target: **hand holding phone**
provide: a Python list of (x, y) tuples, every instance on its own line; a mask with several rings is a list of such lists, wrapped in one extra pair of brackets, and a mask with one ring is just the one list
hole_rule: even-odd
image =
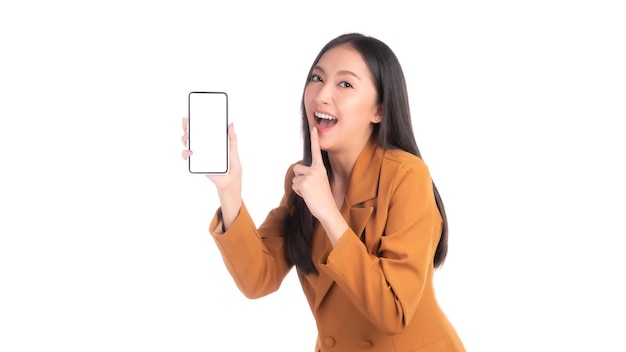
[[(184, 133), (181, 139), (184, 146), (188, 148), (182, 151), (182, 159), (190, 159), (196, 156), (196, 147), (202, 150), (201, 154), (214, 153), (223, 156), (214, 164), (196, 164), (190, 160), (189, 169), (191, 173), (205, 174), (215, 185), (219, 196), (224, 228), (229, 228), (239, 213), (241, 207), (242, 169), (237, 146), (237, 137), (233, 125), (228, 123), (227, 106), (227, 101), (223, 110), (219, 108), (219, 99), (206, 101), (200, 104), (200, 109), (197, 109), (198, 103), (196, 99), (201, 92), (192, 92), (189, 96), (189, 115), (195, 118), (184, 117), (182, 123)], [(197, 120), (202, 120), (202, 116), (221, 116), (208, 125), (213, 125), (214, 131), (218, 131), (226, 126), (224, 133), (217, 136), (203, 135), (203, 131), (207, 131), (209, 126), (201, 128), (203, 124)], [(196, 144), (196, 140), (203, 137), (208, 138), (212, 141), (209, 145)], [(211, 109), (206, 107), (217, 103), (218, 108), (213, 111), (218, 113), (210, 115)], [(223, 94), (223, 99), (227, 99), (226, 93), (215, 93), (206, 92), (202, 94)], [(200, 96), (200, 102), (205, 98), (211, 98), (216, 96)], [(192, 134), (191, 121), (194, 121)], [(191, 134), (195, 143), (191, 143)], [(216, 145), (211, 146), (214, 142)]]

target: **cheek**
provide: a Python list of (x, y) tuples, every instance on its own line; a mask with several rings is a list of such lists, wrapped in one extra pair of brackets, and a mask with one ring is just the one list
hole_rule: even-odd
[(314, 94), (313, 90), (307, 87), (308, 88), (305, 88), (304, 94), (303, 96), (305, 108), (308, 110), (308, 109), (311, 105)]
[(353, 99), (350, 103), (345, 105), (352, 114), (355, 120), (365, 123), (370, 121), (370, 118), (375, 110), (372, 106), (371, 102), (369, 100), (361, 99)]
[(304, 112), (307, 117), (307, 119), (310, 119), (309, 112), (313, 105), (314, 93), (312, 89), (305, 88), (304, 94), (303, 96), (304, 108)]

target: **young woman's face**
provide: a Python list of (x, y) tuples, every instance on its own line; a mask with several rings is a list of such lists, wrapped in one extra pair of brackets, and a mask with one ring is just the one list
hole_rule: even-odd
[(315, 68), (305, 89), (304, 100), (306, 113), (309, 125), (317, 127), (321, 149), (329, 152), (352, 153), (358, 154), (369, 138), (372, 132), (374, 123), (380, 122), (380, 110), (377, 104), (377, 92), (369, 70), (360, 53), (348, 45), (344, 44), (331, 49), (323, 54)]

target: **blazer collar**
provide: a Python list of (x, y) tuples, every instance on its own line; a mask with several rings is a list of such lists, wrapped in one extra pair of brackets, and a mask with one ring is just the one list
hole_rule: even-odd
[(370, 138), (358, 157), (354, 165), (346, 193), (346, 199), (350, 208), (358, 204), (376, 197), (378, 190), (378, 183), (383, 157), (383, 148), (378, 146), (375, 138)]
[[(345, 199), (346, 204), (343, 205), (341, 210), (342, 214), (355, 234), (358, 236), (362, 233), (373, 212), (373, 205), (369, 205), (365, 206), (364, 202), (373, 199), (377, 197), (379, 177), (383, 158), (383, 148), (377, 146), (376, 140), (372, 138), (368, 142), (358, 157), (352, 172)], [(318, 279), (316, 296), (312, 310), (317, 310), (334, 281), (326, 272), (320, 270)], [(321, 249), (319, 252), (325, 258), (332, 247), (321, 227), (319, 226), (315, 237), (318, 238), (318, 244)], [(366, 238), (366, 245), (368, 245)]]

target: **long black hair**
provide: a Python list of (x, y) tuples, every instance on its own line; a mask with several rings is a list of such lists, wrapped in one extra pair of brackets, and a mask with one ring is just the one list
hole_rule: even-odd
[[(373, 135), (377, 140), (378, 145), (386, 149), (400, 149), (422, 158), (413, 133), (406, 82), (400, 63), (393, 51), (383, 42), (375, 38), (356, 33), (348, 33), (335, 38), (326, 44), (321, 50), (311, 66), (305, 86), (309, 83), (313, 69), (318, 63), (321, 57), (329, 50), (340, 45), (348, 45), (359, 52), (371, 73), (377, 92), (377, 104), (382, 106), (380, 123), (374, 124)], [(287, 199), (291, 209), (285, 220), (284, 233), (285, 255), (297, 268), (303, 274), (318, 273), (311, 258), (311, 247), (313, 234), (317, 221), (307, 207), (303, 199), (292, 191)], [(433, 260), (436, 269), (442, 265), (447, 255), (448, 227), (445, 209), (437, 188), (433, 182), (434, 197), (443, 221), (441, 236)], [(312, 161), (311, 152), (310, 131), (307, 119), (303, 93), (301, 108), (301, 122), (303, 137), (303, 163), (309, 167)], [(325, 166), (330, 179), (332, 175), (327, 153), (322, 151)]]

